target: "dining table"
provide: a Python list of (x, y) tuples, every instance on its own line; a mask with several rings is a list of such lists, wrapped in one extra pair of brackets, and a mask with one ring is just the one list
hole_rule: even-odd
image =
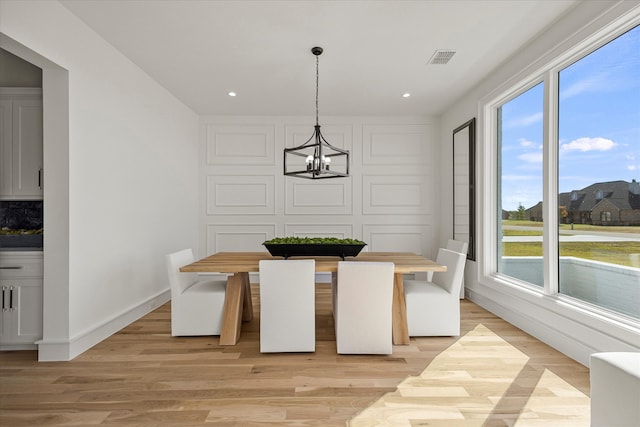
[[(181, 272), (212, 273), (220, 273), (227, 274), (227, 285), (223, 310), (222, 324), (219, 345), (235, 345), (239, 340), (242, 322), (253, 320), (253, 311), (249, 273), (259, 272), (259, 261), (264, 260), (280, 260), (285, 258), (263, 252), (218, 252), (179, 268)], [(418, 254), (407, 252), (362, 252), (354, 257), (347, 257), (343, 260), (357, 262), (394, 262), (394, 273), (392, 315), (393, 345), (407, 345), (410, 341), (408, 330), (403, 279), (403, 275), (412, 273), (446, 271), (446, 267)], [(322, 256), (300, 256), (287, 259), (315, 259), (315, 271), (336, 273), (338, 269), (338, 262), (344, 259), (340, 257)], [(366, 288), (363, 288), (363, 298), (366, 298)]]

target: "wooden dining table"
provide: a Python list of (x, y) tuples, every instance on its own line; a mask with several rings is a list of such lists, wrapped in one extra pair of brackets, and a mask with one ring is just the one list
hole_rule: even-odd
[[(180, 272), (215, 273), (223, 273), (228, 274), (227, 285), (220, 338), (220, 345), (235, 345), (239, 339), (242, 322), (252, 320), (253, 314), (249, 273), (259, 271), (259, 261), (284, 259), (280, 257), (275, 257), (266, 252), (218, 252), (180, 268)], [(363, 252), (355, 257), (347, 257), (345, 261), (366, 262), (393, 262), (395, 267), (392, 310), (393, 334), (393, 344), (398, 345), (407, 345), (410, 341), (408, 330), (404, 293), (403, 274), (421, 272), (427, 272), (446, 271), (446, 266), (441, 265), (423, 256), (407, 252)], [(288, 259), (314, 259), (316, 272), (337, 272), (340, 257), (292, 257)], [(363, 298), (366, 298), (366, 289), (363, 289)]]

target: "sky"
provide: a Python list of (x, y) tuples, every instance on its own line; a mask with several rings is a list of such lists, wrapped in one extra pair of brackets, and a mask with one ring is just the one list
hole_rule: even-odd
[[(634, 179), (640, 182), (640, 25), (560, 71), (559, 76), (559, 147), (558, 152), (559, 192), (568, 192), (581, 189), (594, 183), (621, 180), (630, 181)], [(502, 106), (502, 208), (509, 211), (516, 210), (520, 204), (529, 209), (542, 200), (543, 158), (543, 82)]]

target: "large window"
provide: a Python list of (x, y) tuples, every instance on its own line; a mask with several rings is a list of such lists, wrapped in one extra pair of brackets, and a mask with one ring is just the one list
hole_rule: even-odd
[(496, 270), (498, 274), (513, 283), (531, 286), (549, 294), (560, 294), (625, 315), (640, 319), (640, 48), (640, 25), (591, 51), (584, 51), (557, 68), (544, 71), (531, 84), (515, 91), (493, 105), (497, 148), (497, 221)]
[[(558, 203), (562, 212), (558, 229), (559, 253), (559, 292), (608, 308), (640, 318), (640, 277), (637, 260), (640, 249), (640, 104), (640, 27), (636, 27), (558, 72)], [(570, 200), (573, 193), (577, 194), (576, 200)]]
[(501, 212), (498, 227), (499, 237), (498, 272), (539, 286), (543, 285), (540, 266), (542, 261), (542, 193), (543, 178), (542, 174), (543, 114), (543, 84), (540, 83), (498, 107), (499, 187), (498, 211)]

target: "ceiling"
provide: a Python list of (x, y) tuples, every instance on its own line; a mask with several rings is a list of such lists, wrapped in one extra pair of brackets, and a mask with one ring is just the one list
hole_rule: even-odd
[[(313, 115), (315, 111), (315, 56), (310, 52), (313, 46), (323, 46), (324, 52), (319, 58), (319, 115), (438, 115), (533, 37), (542, 32), (576, 4), (579, 0), (533, 1), (525, 0), (325, 1), (299, 1), (129, 0), (62, 0), (62, 4), (199, 115)], [(456, 50), (455, 54), (447, 65), (431, 65), (429, 60), (437, 49)], [(227, 96), (230, 91), (238, 92), (236, 97)], [(412, 95), (403, 99), (405, 91)]]

